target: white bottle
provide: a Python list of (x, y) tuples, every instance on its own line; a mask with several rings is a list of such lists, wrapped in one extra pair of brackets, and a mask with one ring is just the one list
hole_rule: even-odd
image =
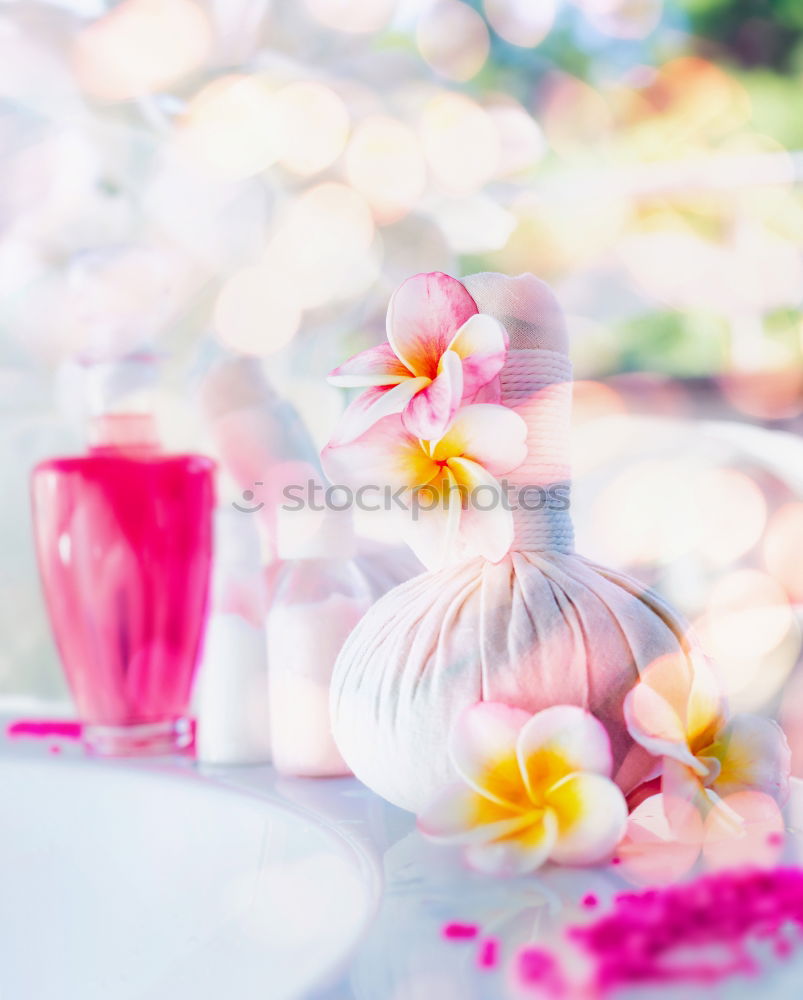
[(211, 605), (194, 701), (197, 720), (196, 751), (199, 762), (226, 765), (265, 763), (270, 760), (267, 659), (264, 625), (266, 609), (264, 576), (262, 571), (258, 533), (252, 514), (220, 507), (215, 513), (214, 548)]
[(271, 737), (273, 763), (279, 773), (296, 776), (334, 776), (351, 774), (334, 743), (329, 715), (329, 695), (333, 666), (344, 640), (377, 597), (355, 558), (355, 543), (349, 516), (330, 514), (303, 548), (295, 541), (292, 551), (284, 550), (285, 558), (273, 575), (272, 597), (267, 619)]

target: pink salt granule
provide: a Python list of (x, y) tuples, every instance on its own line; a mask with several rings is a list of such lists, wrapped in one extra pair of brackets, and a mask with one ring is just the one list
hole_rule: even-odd
[[(581, 984), (556, 954), (543, 947), (524, 947), (514, 958), (519, 983), (555, 1000), (570, 996), (603, 997), (626, 987), (673, 984), (714, 985), (735, 975), (758, 975), (761, 955), (787, 958), (803, 940), (803, 868), (780, 867), (773, 869), (741, 869), (716, 872), (676, 886), (617, 893), (611, 910), (588, 923), (567, 928), (566, 937), (587, 955), (588, 978)], [(500, 941), (489, 937), (478, 942), (477, 966), (492, 969), (499, 964)], [(476, 939), (480, 933), (479, 925), (453, 922), (442, 927), (443, 937), (453, 940)], [(590, 892), (581, 901), (587, 909), (599, 905), (598, 898)], [(762, 953), (756, 945), (766, 945)]]
[(558, 1000), (568, 994), (568, 985), (562, 969), (557, 957), (545, 949), (534, 947), (525, 947), (519, 953), (516, 960), (516, 969), (520, 981), (527, 986), (538, 986), (541, 994)]
[(80, 722), (69, 720), (21, 719), (10, 722), (6, 728), (6, 736), (10, 739), (21, 739), (25, 738), (42, 739), (48, 739), (57, 738), (67, 740), (80, 740), (82, 735), (82, 726)]
[(734, 974), (750, 974), (758, 972), (757, 958), (748, 951), (749, 943), (765, 939), (782, 958), (793, 948), (785, 931), (796, 925), (803, 929), (803, 868), (778, 868), (771, 870), (746, 870), (715, 872), (683, 885), (617, 894), (612, 911), (586, 925), (569, 928), (568, 936), (590, 956), (594, 969), (592, 986), (602, 995), (627, 985), (677, 983), (714, 984)]
[(497, 966), (499, 957), (499, 942), (497, 938), (489, 937), (483, 940), (480, 944), (477, 957), (477, 965), (483, 969), (492, 969)]
[(449, 940), (471, 940), (477, 937), (479, 930), (478, 924), (455, 922), (449, 922), (442, 927), (442, 936)]

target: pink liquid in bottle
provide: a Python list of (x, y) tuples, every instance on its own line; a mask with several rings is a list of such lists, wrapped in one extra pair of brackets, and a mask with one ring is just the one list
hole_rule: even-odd
[(148, 416), (108, 415), (95, 421), (95, 443), (84, 456), (44, 460), (32, 472), (32, 497), (38, 561), (55, 639), (84, 728), (85, 742), (96, 753), (115, 755), (168, 752), (188, 746), (192, 736), (187, 711), (205, 623), (211, 556), (211, 516), (214, 503), (214, 462), (199, 455), (168, 455), (160, 450)]

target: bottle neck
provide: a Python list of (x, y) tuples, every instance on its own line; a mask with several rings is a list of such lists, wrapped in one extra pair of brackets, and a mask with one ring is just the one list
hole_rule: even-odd
[(106, 451), (143, 452), (150, 453), (161, 449), (154, 416), (148, 413), (104, 413), (90, 418), (88, 429), (88, 443), (91, 451)]

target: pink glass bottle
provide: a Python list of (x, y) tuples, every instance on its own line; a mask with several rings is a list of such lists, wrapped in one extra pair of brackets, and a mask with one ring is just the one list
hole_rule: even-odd
[(211, 516), (214, 503), (214, 462), (197, 454), (170, 455), (160, 449), (152, 417), (143, 413), (105, 413), (91, 420), (89, 451), (83, 456), (48, 459), (33, 469), (32, 499), (38, 561), (53, 631), (90, 751), (110, 755), (165, 753), (184, 748), (192, 741), (188, 705), (205, 623), (211, 559)]

